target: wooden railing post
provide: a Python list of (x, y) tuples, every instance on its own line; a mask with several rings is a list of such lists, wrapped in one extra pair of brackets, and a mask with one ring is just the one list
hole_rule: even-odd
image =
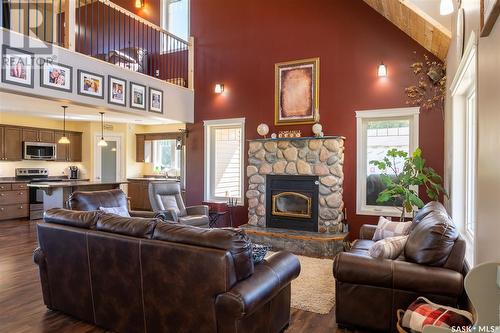
[(68, 1), (68, 0), (64, 2), (64, 19), (65, 17), (64, 26), (64, 46), (68, 49), (74, 51), (75, 49), (75, 43), (76, 37), (75, 33), (76, 21), (76, 1)]
[(189, 47), (188, 56), (188, 88), (194, 90), (194, 46), (195, 48), (194, 41), (194, 37), (192, 36), (190, 37), (189, 38), (189, 42), (188, 49)]

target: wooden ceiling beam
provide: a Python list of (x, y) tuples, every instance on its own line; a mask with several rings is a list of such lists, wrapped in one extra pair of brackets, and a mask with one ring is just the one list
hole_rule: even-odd
[(413, 39), (421, 45), (428, 51), (433, 54), (441, 60), (445, 61), (448, 50), (451, 40), (451, 33), (449, 30), (420, 9), (407, 1), (403, 0), (364, 0), (368, 5), (395, 25)]

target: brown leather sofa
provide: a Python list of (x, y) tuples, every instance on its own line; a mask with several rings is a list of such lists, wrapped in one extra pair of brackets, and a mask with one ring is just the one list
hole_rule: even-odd
[(34, 261), (38, 264), (44, 301), (47, 307), (116, 332), (280, 332), (288, 325), (290, 316), (290, 283), (300, 273), (300, 264), (295, 256), (286, 252), (278, 252), (254, 267), (251, 257), (251, 244), (245, 233), (238, 229), (206, 229), (147, 218), (125, 218), (96, 211), (82, 212), (54, 208), (45, 213), (44, 221), (37, 224), (39, 246), (34, 253)]
[(360, 231), (360, 238), (354, 242), (350, 251), (338, 254), (334, 261), (333, 272), (336, 283), (336, 318), (338, 326), (350, 328), (362, 328), (382, 332), (396, 332), (396, 313), (398, 309), (406, 309), (417, 297), (423, 296), (439, 304), (456, 306), (463, 291), (463, 269), (465, 250), (465, 243), (442, 205), (436, 201), (428, 204), (417, 213), (412, 223), (411, 230), (402, 255), (397, 260), (375, 259), (369, 256), (368, 251), (373, 244), (372, 238), (376, 228), (374, 225), (363, 225)]
[(71, 194), (68, 200), (69, 207), (71, 210), (84, 211), (98, 211), (102, 207), (124, 207), (129, 211), (130, 217), (155, 218), (159, 218), (165, 220), (169, 220), (165, 215), (160, 212), (144, 211), (137, 211), (128, 209), (128, 199), (125, 193), (120, 189), (111, 189), (113, 190), (91, 191), (76, 191)]

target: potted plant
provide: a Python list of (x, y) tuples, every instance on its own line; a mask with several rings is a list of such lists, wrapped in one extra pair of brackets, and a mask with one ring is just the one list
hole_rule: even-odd
[[(371, 160), (370, 164), (375, 165), (382, 172), (380, 177), (386, 188), (378, 194), (377, 203), (398, 202), (401, 204), (401, 222), (405, 217), (405, 213), (412, 214), (416, 206), (419, 209), (423, 207), (424, 203), (417, 193), (418, 186), (424, 186), (428, 197), (432, 200), (438, 200), (441, 193), (447, 195), (445, 190), (442, 185), (442, 179), (433, 168), (425, 166), (425, 159), (423, 159), (421, 149), (417, 148), (411, 155), (403, 151), (396, 149), (390, 149), (381, 161)], [(402, 164), (402, 168), (397, 166)], [(402, 163), (397, 163), (401, 160)]]

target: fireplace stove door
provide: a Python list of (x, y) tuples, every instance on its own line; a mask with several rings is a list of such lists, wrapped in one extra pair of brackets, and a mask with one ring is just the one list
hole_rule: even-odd
[(276, 216), (292, 217), (305, 218), (311, 218), (311, 198), (303, 194), (295, 192), (280, 192), (272, 196), (272, 214)]

